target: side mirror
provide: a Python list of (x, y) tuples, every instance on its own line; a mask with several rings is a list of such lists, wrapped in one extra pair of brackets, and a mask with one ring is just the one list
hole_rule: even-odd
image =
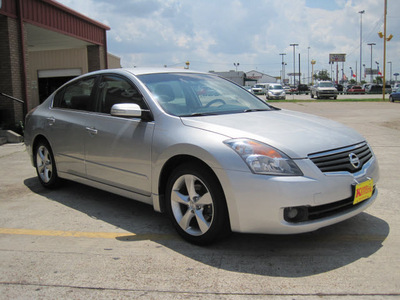
[(131, 117), (140, 118), (142, 115), (142, 111), (139, 105), (138, 104), (126, 103), (120, 103), (118, 104), (114, 104), (111, 109), (111, 114), (112, 116), (123, 117)]

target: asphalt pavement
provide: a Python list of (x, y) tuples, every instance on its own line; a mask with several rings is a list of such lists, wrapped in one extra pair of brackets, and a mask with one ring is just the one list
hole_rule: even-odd
[(399, 199), (400, 191), (400, 103), (360, 102), (310, 102), (293, 103), (278, 102), (273, 106), (315, 114), (341, 122), (361, 132), (371, 144), (380, 164), (379, 196), (376, 202), (363, 213), (344, 222), (307, 234), (282, 236), (266, 235), (234, 234), (229, 238), (207, 247), (194, 246), (184, 241), (178, 236), (165, 216), (155, 212), (149, 206), (72, 182), (66, 182), (57, 190), (46, 190), (39, 183), (23, 144), (5, 144), (0, 147), (0, 299), (238, 299), (400, 299), (400, 203)]

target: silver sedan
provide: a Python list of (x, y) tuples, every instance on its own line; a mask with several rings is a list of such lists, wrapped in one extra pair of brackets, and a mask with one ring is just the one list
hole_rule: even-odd
[(341, 124), (315, 116), (279, 109), (269, 105), (241, 87), (216, 75), (185, 70), (161, 69), (119, 69), (93, 72), (74, 79), (58, 89), (42, 104), (28, 114), (26, 118), (25, 143), (41, 184), (48, 188), (54, 188), (65, 178), (150, 204), (157, 211), (167, 213), (179, 234), (188, 241), (198, 244), (208, 244), (232, 232), (287, 234), (307, 232), (345, 220), (365, 210), (377, 197), (378, 163), (370, 146), (360, 134)]

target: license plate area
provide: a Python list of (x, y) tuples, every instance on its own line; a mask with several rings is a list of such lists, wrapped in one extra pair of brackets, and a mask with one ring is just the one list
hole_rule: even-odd
[(368, 180), (363, 182), (355, 185), (353, 185), (354, 189), (354, 192), (353, 205), (355, 205), (370, 198), (372, 196), (373, 190), (373, 180), (371, 179)]

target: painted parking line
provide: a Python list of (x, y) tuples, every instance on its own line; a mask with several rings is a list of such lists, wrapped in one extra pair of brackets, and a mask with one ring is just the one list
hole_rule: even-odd
[(50, 230), (21, 229), (5, 228), (0, 228), (0, 234), (17, 235), (45, 236), (62, 237), (85, 238), (117, 239), (123, 241), (148, 240), (155, 240), (176, 239), (177, 237), (173, 235), (163, 234), (144, 234), (126, 233), (104, 232), (86, 232), (72, 231)]
[[(44, 236), (61, 237), (84, 238), (116, 239), (122, 241), (130, 241), (151, 240), (155, 241), (160, 240), (180, 239), (177, 235), (169, 234), (157, 234), (147, 233), (143, 234), (129, 233), (103, 232), (86, 232), (72, 231), (50, 230), (21, 229), (11, 228), (0, 228), (0, 234), (17, 235)], [(340, 241), (345, 242), (351, 241), (352, 242), (382, 242), (387, 239), (387, 235), (332, 235), (329, 239), (330, 242)]]

